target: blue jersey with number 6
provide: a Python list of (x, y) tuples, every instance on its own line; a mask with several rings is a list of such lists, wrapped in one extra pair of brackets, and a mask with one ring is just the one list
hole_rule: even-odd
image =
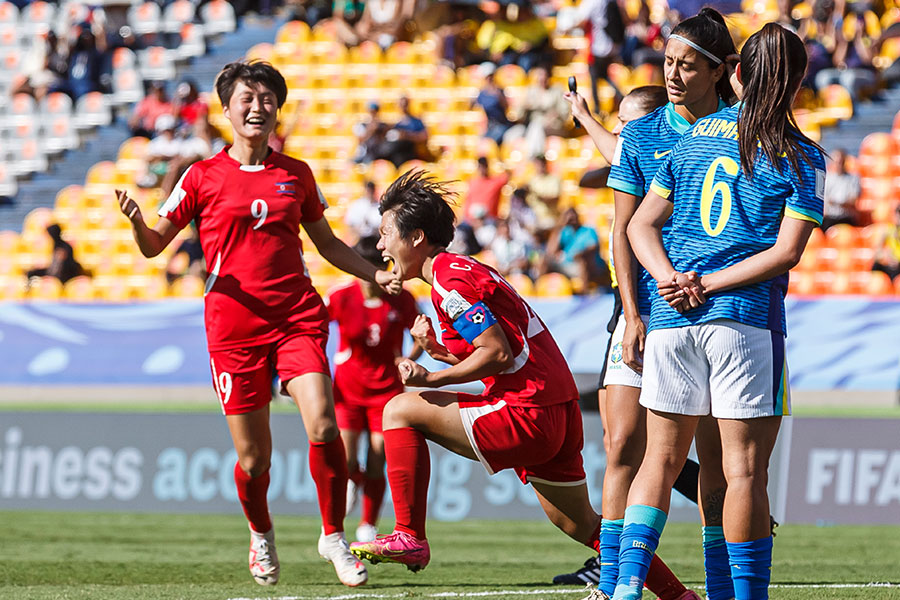
[[(802, 142), (808, 161), (800, 157), (798, 170), (794, 171), (785, 155), (780, 158), (780, 171), (759, 149), (751, 178), (747, 177), (740, 165), (737, 119), (740, 108), (739, 104), (698, 120), (682, 137), (651, 183), (651, 190), (673, 202), (673, 214), (669, 221), (670, 229), (664, 237), (665, 248), (675, 269), (681, 272), (695, 271), (702, 275), (728, 267), (774, 246), (783, 218), (803, 219), (820, 224), (822, 219), (825, 173), (824, 157), (815, 146)], [(704, 304), (683, 314), (676, 312), (656, 293), (652, 299), (650, 329), (678, 327), (707, 322), (717, 319), (728, 319), (786, 334), (784, 303), (788, 277), (786, 273), (773, 279), (712, 295)]]

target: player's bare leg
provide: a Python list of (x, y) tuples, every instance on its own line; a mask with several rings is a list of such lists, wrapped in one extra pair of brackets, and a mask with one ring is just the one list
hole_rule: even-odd
[(319, 554), (333, 564), (341, 582), (351, 587), (363, 584), (367, 581), (367, 570), (350, 552), (344, 533), (343, 523), (346, 507), (346, 496), (348, 476), (346, 455), (343, 443), (340, 439), (334, 411), (331, 380), (329, 376), (321, 373), (308, 373), (292, 379), (287, 383), (286, 389), (300, 411), (310, 443), (309, 454), (310, 471), (316, 484), (323, 529), (318, 544)]
[(576, 486), (561, 486), (532, 481), (532, 485), (544, 511), (552, 523), (567, 535), (576, 541), (591, 548), (598, 549), (598, 537), (601, 518), (593, 509), (589, 499), (587, 485), (583, 483)]
[(359, 496), (360, 491), (363, 486), (363, 473), (358, 460), (358, 444), (362, 431), (351, 429), (340, 429), (340, 436), (344, 446), (347, 459), (348, 477), (346, 496), (346, 503), (345, 516), (349, 514), (356, 506)]
[(698, 502), (703, 530), (703, 545), (707, 594), (710, 600), (734, 599), (734, 589), (729, 562), (729, 558), (722, 526), (722, 519), (726, 490), (726, 482), (722, 466), (722, 445), (717, 420), (710, 416), (700, 418), (695, 434), (695, 444), (699, 461), (699, 483)]
[(274, 531), (269, 513), (266, 495), (269, 483), (269, 473), (272, 445), (269, 423), (269, 405), (248, 413), (227, 415), (226, 419), (238, 457), (234, 475), (238, 496), (250, 526), (251, 538), (249, 557), (249, 568), (254, 579), (261, 585), (274, 585), (278, 581), (280, 569), (274, 542)]
[(477, 460), (462, 423), (455, 393), (435, 391), (418, 392), (409, 392), (397, 395), (385, 406), (383, 420), (387, 474), (395, 509), (396, 525), (393, 534), (379, 537), (371, 543), (353, 543), (352, 552), (373, 562), (399, 562), (415, 572), (424, 568), (431, 559), (425, 530), (427, 495), (430, 473), (430, 461), (426, 438), (431, 440), (464, 457)]

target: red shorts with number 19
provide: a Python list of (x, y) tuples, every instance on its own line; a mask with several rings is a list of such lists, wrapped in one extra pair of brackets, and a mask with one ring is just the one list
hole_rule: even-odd
[(496, 398), (458, 393), (458, 403), (464, 428), (480, 461), (491, 474), (507, 468), (513, 468), (523, 483), (535, 482), (560, 486), (576, 486), (586, 481), (581, 451), (583, 447), (583, 428), (579, 404), (576, 400), (542, 407), (512, 406)]
[(273, 368), (282, 381), (282, 393), (287, 382), (296, 377), (309, 373), (321, 373), (330, 375), (326, 352), (327, 334), (311, 332), (288, 336), (267, 344), (237, 349), (210, 351), (210, 363), (214, 388), (225, 415), (248, 413), (265, 406), (271, 401), (272, 391)]

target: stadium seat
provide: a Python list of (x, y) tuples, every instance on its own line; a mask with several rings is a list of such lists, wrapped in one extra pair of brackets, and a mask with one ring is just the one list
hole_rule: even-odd
[(873, 296), (894, 295), (894, 286), (890, 277), (885, 273), (878, 271), (870, 271), (868, 272), (862, 271), (867, 277), (867, 281), (861, 293)]
[(181, 43), (175, 51), (179, 60), (188, 60), (192, 58), (204, 55), (207, 49), (203, 28), (197, 24), (191, 23), (185, 23), (181, 29)]
[(236, 28), (236, 18), (234, 10), (231, 4), (225, 0), (213, 0), (201, 6), (200, 12), (205, 33), (210, 36), (234, 32)]
[(75, 148), (80, 145), (80, 138), (74, 126), (74, 120), (70, 115), (59, 114), (51, 116), (45, 116), (43, 135), (43, 149), (46, 153), (51, 154), (59, 153), (63, 151)]
[(197, 276), (187, 275), (180, 278), (173, 283), (170, 289), (170, 296), (178, 298), (198, 298), (203, 296), (205, 286), (205, 282)]
[(32, 282), (29, 294), (30, 298), (34, 300), (54, 301), (61, 298), (63, 287), (61, 282), (56, 277), (44, 276)]
[[(42, 140), (35, 135), (27, 135), (27, 136), (16, 139), (16, 157), (10, 164), (11, 171), (17, 176), (22, 176), (38, 172), (46, 171), (49, 165)], [(18, 126), (17, 132), (26, 129), (22, 126)]]
[(74, 302), (90, 302), (96, 298), (93, 282), (90, 277), (80, 276), (69, 280), (64, 284), (62, 292), (62, 297), (66, 300)]
[(855, 247), (858, 243), (858, 228), (847, 224), (838, 224), (829, 228), (825, 235), (826, 242), (830, 247), (837, 248), (850, 248)]
[[(143, 79), (154, 81), (167, 81), (175, 79), (177, 73), (175, 67), (174, 61), (169, 50), (161, 46), (152, 46), (138, 52), (139, 71)], [(179, 34), (181, 29), (179, 25)]]
[(14, 174), (7, 164), (0, 162), (0, 197), (15, 197), (18, 191), (18, 184)]
[(0, 300), (13, 301), (20, 301), (25, 299), (27, 295), (26, 288), (26, 280), (24, 276), (18, 275), (4, 276), (0, 275)]
[(120, 47), (113, 50), (112, 57), (112, 66), (114, 72), (123, 69), (136, 67), (138, 61), (137, 56), (134, 51), (126, 47)]
[(175, 34), (179, 33), (183, 23), (193, 23), (196, 11), (195, 6), (190, 0), (175, 0), (164, 8), (160, 25), (161, 31), (166, 33)]
[(0, 24), (17, 26), (19, 17), (19, 10), (17, 6), (11, 2), (3, 1), (0, 4)]
[(569, 279), (564, 274), (551, 272), (540, 276), (534, 283), (534, 294), (539, 297), (557, 298), (568, 297), (572, 295), (573, 291), (573, 286)]
[(68, 31), (79, 24), (91, 21), (93, 7), (88, 6), (87, 3), (81, 2), (77, 0), (69, 0), (59, 3), (59, 8), (56, 12), (53, 27), (54, 31), (59, 32)]
[(107, 97), (100, 92), (90, 92), (80, 97), (76, 103), (74, 117), (74, 126), (78, 129), (89, 129), (95, 127), (104, 126), (110, 124), (112, 120), (112, 112)]
[(20, 18), (20, 24), (23, 34), (27, 36), (41, 35), (50, 31), (56, 12), (56, 6), (47, 2), (41, 0), (37, 0), (26, 5), (22, 10)]
[(136, 68), (132, 67), (114, 69), (112, 85), (113, 90), (112, 99), (113, 104), (119, 105), (135, 103), (144, 98), (144, 92), (143, 85)]
[(281, 26), (276, 34), (275, 45), (292, 46), (296, 46), (301, 45), (308, 41), (310, 37), (310, 27), (303, 21), (296, 20), (290, 21)]
[(523, 273), (512, 273), (505, 277), (505, 278), (515, 289), (521, 296), (530, 296), (534, 294), (534, 284), (530, 277)]
[(128, 11), (128, 15), (127, 20), (134, 33), (139, 36), (155, 34), (159, 32), (161, 28), (161, 24), (162, 12), (159, 4), (151, 1), (147, 1), (142, 3), (133, 4)]
[(15, 23), (6, 23), (0, 22), (0, 47), (7, 49), (14, 49), (19, 47), (20, 41), (19, 31)]

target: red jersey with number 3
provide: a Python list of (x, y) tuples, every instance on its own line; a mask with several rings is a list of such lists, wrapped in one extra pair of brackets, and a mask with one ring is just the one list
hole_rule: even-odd
[(499, 324), (510, 346), (515, 359), (513, 366), (501, 373), (482, 380), (486, 387), (484, 394), (505, 400), (513, 406), (545, 406), (579, 399), (574, 379), (562, 354), (546, 326), (509, 283), (493, 269), (469, 257), (445, 252), (436, 256), (432, 264), (433, 277), (432, 300), (440, 322), (443, 345), (461, 361), (474, 351), (473, 341), (493, 324)]
[(345, 402), (370, 406), (382, 405), (392, 396), (402, 392), (404, 388), (395, 365), (395, 358), (401, 354), (405, 330), (411, 329), (419, 311), (414, 298), (406, 289), (396, 296), (385, 295), (381, 297), (368, 299), (364, 297), (362, 286), (358, 280), (330, 291), (325, 299), (331, 319), (337, 321), (340, 333), (337, 353), (334, 357), (335, 369), (334, 384)]
[(209, 350), (225, 350), (270, 343), (285, 335), (312, 332), (327, 335), (327, 310), (311, 283), (303, 261), (299, 232), (301, 222), (315, 222), (322, 218), (327, 205), (316, 185), (311, 169), (303, 162), (272, 151), (260, 166), (244, 166), (228, 155), (228, 146), (216, 155), (194, 164), (186, 171), (159, 213), (180, 229), (195, 219), (209, 274), (205, 291), (205, 320)]

